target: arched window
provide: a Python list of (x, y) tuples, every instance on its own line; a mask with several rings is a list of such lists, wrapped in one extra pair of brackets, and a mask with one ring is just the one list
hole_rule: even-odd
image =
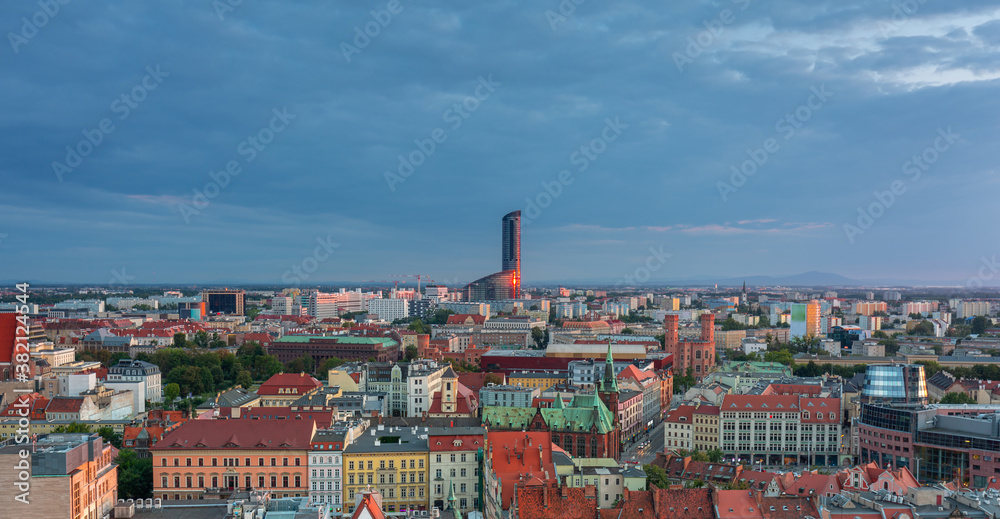
[(695, 352), (695, 358), (700, 360), (702, 357), (702, 352), (699, 350)]

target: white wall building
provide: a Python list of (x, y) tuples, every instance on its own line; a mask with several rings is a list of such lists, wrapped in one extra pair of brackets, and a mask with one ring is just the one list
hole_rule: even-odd
[(393, 299), (373, 298), (368, 303), (368, 312), (377, 314), (381, 320), (392, 322), (398, 319), (404, 319), (409, 317), (409, 305), (407, 299)]

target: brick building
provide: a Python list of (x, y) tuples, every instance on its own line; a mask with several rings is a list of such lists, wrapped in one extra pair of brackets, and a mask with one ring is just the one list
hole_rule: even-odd
[(230, 420), (191, 420), (172, 431), (150, 448), (153, 460), (153, 495), (164, 500), (188, 500), (224, 498), (238, 491), (267, 490), (275, 497), (306, 497), (309, 491), (308, 456), (316, 426), (312, 419), (261, 419), (252, 421)]
[(34, 517), (80, 519), (103, 517), (109, 514), (117, 501), (118, 493), (117, 465), (113, 461), (117, 456), (118, 450), (108, 444), (104, 444), (102, 438), (96, 434), (51, 434), (41, 437), (34, 445), (27, 448), (30, 455), (30, 478), (26, 482), (31, 485), (25, 499), (27, 503), (15, 498), (22, 493), (14, 484), (22, 481), (21, 474), (29, 474), (16, 468), (17, 464), (22, 461), (21, 453), (25, 446), (15, 445), (0, 447), (0, 485), (4, 490), (5, 502), (3, 506), (4, 517)]
[(707, 313), (700, 316), (701, 332), (699, 340), (679, 339), (679, 315), (669, 314), (665, 316), (664, 321), (665, 343), (664, 350), (672, 355), (674, 372), (684, 376), (690, 368), (696, 381), (699, 381), (714, 368), (715, 362), (714, 314)]

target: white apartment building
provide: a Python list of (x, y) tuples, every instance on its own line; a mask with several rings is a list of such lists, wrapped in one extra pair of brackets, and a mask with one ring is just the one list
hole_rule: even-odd
[(693, 450), (693, 414), (696, 407), (689, 405), (681, 405), (678, 408), (671, 410), (664, 420), (664, 445), (667, 450)]
[(374, 298), (368, 301), (368, 312), (377, 314), (381, 320), (392, 322), (398, 319), (404, 319), (409, 317), (409, 307), (408, 300), (404, 299), (392, 299)]
[(990, 316), (990, 301), (961, 301), (955, 309), (956, 311), (956, 317), (960, 319), (977, 316)]
[(446, 369), (450, 369), (449, 365), (440, 366), (434, 361), (425, 361), (412, 362), (408, 367), (407, 384), (407, 416), (415, 417), (420, 416), (431, 407), (433, 394), (441, 390), (441, 378)]

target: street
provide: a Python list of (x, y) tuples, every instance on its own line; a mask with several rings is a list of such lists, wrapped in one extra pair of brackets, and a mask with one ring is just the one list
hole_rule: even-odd
[[(657, 453), (662, 451), (664, 447), (663, 422), (656, 425), (647, 435), (641, 435), (637, 437), (635, 443), (628, 445), (622, 454), (621, 461), (624, 462), (630, 461), (637, 462), (641, 465), (650, 463), (654, 460)], [(649, 443), (643, 447), (645, 442)]]

